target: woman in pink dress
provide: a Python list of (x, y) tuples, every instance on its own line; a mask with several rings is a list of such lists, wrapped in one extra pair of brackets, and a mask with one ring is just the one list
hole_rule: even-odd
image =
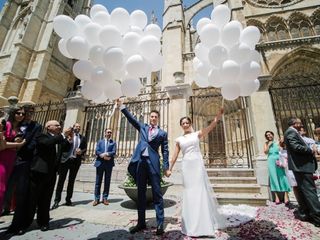
[(22, 147), (25, 142), (22, 138), (16, 135), (20, 132), (20, 126), (24, 118), (24, 110), (20, 107), (10, 109), (9, 116), (8, 120), (6, 121), (2, 118), (0, 125), (0, 185), (0, 212), (2, 212), (4, 197), (8, 180), (11, 173), (13, 169), (16, 158), (16, 150)]

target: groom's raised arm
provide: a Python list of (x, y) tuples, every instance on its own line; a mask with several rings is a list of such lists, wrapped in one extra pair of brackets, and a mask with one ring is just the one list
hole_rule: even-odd
[(125, 107), (120, 107), (121, 111), (125, 116), (130, 123), (131, 123), (139, 132), (142, 126), (142, 123), (139, 122)]

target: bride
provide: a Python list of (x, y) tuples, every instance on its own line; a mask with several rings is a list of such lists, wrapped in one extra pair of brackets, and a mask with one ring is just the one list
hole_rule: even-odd
[(199, 143), (199, 139), (205, 136), (215, 128), (223, 113), (223, 109), (221, 109), (209, 126), (199, 131), (194, 131), (191, 125), (192, 123), (190, 117), (184, 117), (180, 119), (180, 125), (185, 133), (176, 139), (176, 144), (172, 159), (170, 162), (169, 173), (170, 174), (181, 150), (183, 155), (182, 164), (183, 186), (182, 222), (182, 233), (189, 236), (209, 236), (214, 235), (215, 230), (223, 228), (226, 226), (225, 219), (218, 211), (218, 204), (216, 199), (213, 195), (213, 191), (209, 181), (203, 161)]

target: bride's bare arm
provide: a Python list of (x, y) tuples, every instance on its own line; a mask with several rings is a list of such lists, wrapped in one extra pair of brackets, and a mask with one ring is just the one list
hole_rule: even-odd
[(179, 143), (176, 143), (174, 152), (171, 160), (170, 161), (169, 171), (171, 172), (176, 161), (178, 157), (180, 150), (180, 148)]
[(217, 113), (215, 118), (214, 119), (209, 125), (209, 126), (199, 131), (199, 138), (201, 138), (211, 132), (216, 126), (218, 122), (221, 118), (223, 114), (224, 110), (222, 107), (218, 113)]

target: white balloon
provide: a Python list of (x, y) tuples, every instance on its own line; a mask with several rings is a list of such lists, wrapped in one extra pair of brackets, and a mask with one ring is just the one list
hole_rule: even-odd
[(81, 14), (79, 16), (78, 14), (75, 18), (75, 20), (74, 20), (77, 25), (79, 29), (83, 30), (86, 25), (92, 22), (92, 21), (87, 15)]
[(192, 62), (193, 66), (193, 69), (197, 69), (199, 64), (201, 61), (198, 57), (194, 57)]
[(222, 28), (225, 24), (229, 22), (231, 15), (231, 10), (225, 5), (219, 5), (215, 7), (214, 8), (211, 14), (211, 18), (214, 23), (220, 28)]
[(121, 41), (122, 39), (120, 31), (114, 26), (112, 25), (107, 25), (102, 28), (99, 34), (99, 38), (101, 43), (106, 49), (112, 47), (117, 47), (121, 45)]
[(104, 92), (107, 98), (111, 100), (117, 99), (121, 97), (122, 96), (121, 85), (116, 81), (112, 80), (106, 87)]
[(75, 36), (68, 40), (66, 44), (67, 50), (73, 58), (84, 60), (88, 59), (89, 53), (89, 45), (86, 40), (85, 38), (79, 36)]
[(239, 64), (234, 61), (230, 60), (227, 60), (223, 62), (221, 70), (221, 77), (226, 83), (235, 82), (236, 82), (239, 76), (240, 72), (240, 68)]
[(216, 88), (220, 88), (223, 84), (224, 83), (222, 78), (221, 77), (220, 70), (218, 68), (215, 68), (211, 69), (208, 75), (208, 79), (209, 85), (210, 85)]
[(130, 25), (133, 26), (139, 27), (140, 29), (144, 29), (144, 28), (147, 24), (148, 19), (147, 16), (144, 11), (140, 10), (134, 10), (130, 15)]
[(129, 58), (125, 65), (126, 70), (130, 76), (131, 76), (134, 78), (146, 77), (148, 73), (149, 69), (148, 68), (148, 64), (146, 60), (140, 55), (134, 55), (130, 57)]
[(138, 46), (140, 54), (144, 57), (148, 59), (152, 59), (153, 58), (157, 55), (159, 54), (161, 47), (159, 39), (158, 39), (154, 36), (149, 35), (142, 37), (139, 41)]
[(103, 89), (102, 89), (95, 85), (90, 82), (84, 82), (84, 83), (81, 88), (81, 92), (84, 97), (90, 100), (95, 98), (103, 93)]
[(204, 44), (200, 43), (198, 43), (195, 47), (194, 51), (197, 58), (201, 60), (203, 62), (209, 62), (208, 54), (209, 50)]
[(244, 29), (243, 30), (240, 35), (240, 42), (243, 43), (247, 44), (251, 49), (254, 49), (257, 42), (258, 44), (260, 37), (260, 32), (258, 28), (254, 26), (249, 26)]
[(103, 90), (106, 89), (107, 85), (112, 81), (112, 73), (103, 67), (99, 66), (95, 68), (91, 71), (91, 77), (92, 81), (91, 81), (93, 85), (97, 86)]
[(122, 49), (121, 48), (113, 47), (108, 49), (107, 49), (103, 55), (103, 61), (105, 65), (106, 69), (114, 73), (116, 72), (120, 72), (121, 70), (124, 66), (124, 54)]
[(250, 58), (251, 60), (256, 62), (259, 63), (260, 63), (261, 59), (261, 56), (259, 52), (255, 50), (251, 50)]
[(244, 81), (240, 83), (240, 96), (249, 96), (253, 93), (259, 89), (260, 85), (260, 83), (258, 79), (254, 79), (256, 80), (251, 81), (253, 80), (248, 81)]
[(73, 58), (69, 53), (67, 49), (66, 42), (67, 44), (67, 40), (63, 39), (60, 39), (58, 43), (58, 48), (62, 55), (68, 58)]
[(107, 96), (106, 98), (104, 91), (103, 93), (103, 90), (101, 94), (96, 96), (96, 97), (92, 99), (94, 103), (99, 104), (105, 103), (107, 99)]
[(101, 12), (96, 13), (94, 17), (93, 16), (92, 21), (102, 26), (108, 25), (110, 22), (110, 17), (109, 13), (101, 11)]
[(136, 26), (131, 26), (130, 28), (130, 32), (134, 32), (140, 35), (141, 36), (145, 35), (144, 34), (142, 29)]
[(94, 18), (95, 15), (99, 12), (104, 12), (108, 13), (108, 11), (106, 7), (100, 4), (96, 4), (92, 6), (90, 10), (90, 17), (93, 18)]
[(199, 74), (196, 74), (195, 79), (195, 83), (199, 86), (197, 87), (204, 88), (205, 88), (209, 86), (209, 83), (207, 77), (205, 77)]
[(200, 62), (198, 65), (197, 70), (196, 68), (196, 73), (197, 73), (206, 78), (208, 77), (208, 74), (211, 69), (209, 63), (207, 62)]
[(128, 78), (124, 80), (123, 80), (121, 84), (121, 89), (124, 96), (129, 97), (133, 97), (138, 96), (142, 87), (142, 86), (139, 80), (135, 78)]
[(202, 18), (197, 22), (196, 29), (198, 34), (200, 34), (200, 33), (204, 26), (205, 26), (210, 23), (212, 23), (210, 19), (208, 18), (204, 18), (206, 17)]
[(224, 99), (232, 101), (233, 100), (237, 99), (240, 95), (240, 87), (238, 83), (224, 83), (221, 89), (221, 93)]
[(122, 41), (121, 46), (124, 51), (124, 54), (130, 56), (138, 53), (138, 44), (141, 37), (138, 33), (134, 32), (127, 32), (123, 37)]
[(91, 47), (89, 51), (89, 59), (97, 66), (102, 66), (104, 64), (103, 61), (103, 54), (105, 50), (102, 45), (96, 45), (92, 47)]
[(221, 42), (222, 42), (225, 47), (226, 45), (229, 49), (233, 46), (239, 42), (240, 33), (242, 30), (242, 26), (240, 22), (238, 21), (231, 21), (225, 25), (222, 30), (221, 35)]
[(164, 64), (164, 57), (162, 55), (158, 55), (154, 58), (150, 59), (151, 67), (152, 72), (155, 72), (160, 71)]
[(215, 25), (211, 23), (204, 26), (201, 31), (200, 34), (201, 43), (202, 43), (207, 47), (209, 48), (214, 46), (218, 43), (220, 35), (220, 31), (218, 27)]
[(239, 82), (240, 81), (252, 81), (256, 79), (259, 75), (261, 73), (261, 69), (260, 65), (256, 62), (252, 61), (248, 62), (247, 62), (241, 65), (240, 70)]
[(125, 34), (129, 29), (130, 20), (130, 16), (128, 12), (123, 8), (115, 8), (111, 13), (110, 17), (110, 21), (112, 25), (116, 26), (119, 30), (121, 34)]
[(55, 31), (61, 38), (68, 39), (79, 34), (79, 31), (77, 25), (74, 20), (70, 17), (65, 15), (57, 15), (53, 20), (53, 27)]
[(210, 64), (216, 67), (221, 67), (222, 63), (226, 60), (228, 59), (228, 53), (227, 49), (220, 45), (217, 45), (215, 46), (209, 50), (209, 52), (208, 56)]
[(73, 66), (73, 72), (76, 77), (82, 80), (87, 81), (91, 81), (91, 73), (94, 67), (93, 66), (91, 62), (87, 60), (82, 60), (75, 62), (75, 64)]
[(100, 44), (99, 37), (99, 33), (101, 30), (101, 26), (99, 24), (95, 23), (91, 22), (93, 23), (89, 23), (83, 28), (83, 32), (86, 39), (91, 45), (98, 45)]
[(242, 64), (246, 62), (250, 59), (251, 55), (251, 50), (248, 45), (244, 44), (245, 43), (241, 43), (239, 44), (234, 46), (230, 49), (229, 54), (229, 59), (234, 61), (238, 63), (238, 64)]
[(150, 24), (148, 25), (147, 25), (144, 31), (145, 33), (145, 35), (152, 35), (158, 38), (159, 39), (160, 39), (162, 35), (162, 31), (160, 27), (156, 24)]

